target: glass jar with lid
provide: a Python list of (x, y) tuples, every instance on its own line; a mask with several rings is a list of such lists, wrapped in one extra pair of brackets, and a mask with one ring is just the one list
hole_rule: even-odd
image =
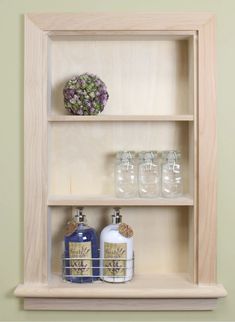
[(157, 197), (160, 196), (161, 190), (161, 167), (159, 153), (158, 153), (154, 151), (143, 151), (139, 153), (139, 173), (138, 177), (139, 195), (140, 197), (151, 198)]
[(162, 152), (162, 196), (168, 198), (172, 198), (179, 197), (182, 195), (183, 191), (183, 179), (182, 172), (181, 157), (181, 153), (175, 150), (168, 150), (170, 151), (166, 151)]
[(117, 153), (116, 157), (115, 184), (116, 196), (120, 198), (132, 198), (137, 196), (137, 169), (135, 156), (135, 152), (131, 151), (121, 151)]

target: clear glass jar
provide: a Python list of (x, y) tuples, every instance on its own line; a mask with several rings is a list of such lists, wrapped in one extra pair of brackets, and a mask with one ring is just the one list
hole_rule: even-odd
[(172, 198), (179, 197), (182, 195), (183, 191), (183, 181), (182, 172), (181, 159), (181, 155), (178, 151), (172, 150), (170, 151), (164, 151), (162, 154), (162, 196), (168, 198)]
[(160, 196), (161, 190), (161, 168), (159, 155), (157, 152), (149, 151), (144, 151), (139, 153), (139, 174), (138, 178), (139, 194), (140, 197), (152, 198)]
[(120, 198), (132, 198), (137, 196), (137, 170), (135, 157), (135, 153), (131, 151), (122, 151), (117, 153), (116, 160), (116, 167), (115, 184), (116, 196)]

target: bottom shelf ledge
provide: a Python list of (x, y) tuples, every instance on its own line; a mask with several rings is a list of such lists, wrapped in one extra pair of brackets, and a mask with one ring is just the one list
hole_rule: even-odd
[(199, 299), (188, 299), (190, 298), (182, 299), (107, 299), (91, 299), (57, 298), (25, 298), (24, 301), (24, 310), (53, 310), (60, 311), (64, 310), (83, 311), (205, 311), (214, 310), (217, 305), (217, 299), (213, 298)]
[(216, 303), (216, 299), (226, 296), (226, 291), (222, 285), (199, 285), (191, 283), (184, 274), (158, 274), (154, 275), (135, 275), (134, 279), (130, 282), (117, 284), (101, 282), (96, 282), (89, 284), (75, 284), (63, 282), (59, 276), (54, 275), (49, 284), (26, 283), (17, 287), (15, 291), (16, 296), (25, 298), (25, 308), (29, 309), (34, 307), (39, 309), (40, 306), (50, 309), (60, 307), (59, 302), (64, 309), (71, 309), (76, 306), (78, 310), (92, 309), (92, 305), (96, 303), (96, 309), (106, 310), (109, 302), (111, 307), (128, 309), (129, 305), (135, 309), (146, 306), (149, 309), (159, 308), (171, 307), (175, 309), (173, 303), (176, 303), (179, 308), (185, 305), (185, 310), (194, 303), (195, 309), (199, 304), (203, 302), (202, 309), (208, 309), (209, 305), (212, 310)]

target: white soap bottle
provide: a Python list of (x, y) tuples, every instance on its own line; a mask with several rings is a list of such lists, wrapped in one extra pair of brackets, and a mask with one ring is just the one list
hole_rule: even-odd
[(133, 278), (134, 261), (133, 242), (133, 232), (131, 228), (126, 224), (122, 223), (122, 217), (120, 213), (120, 209), (114, 209), (114, 213), (112, 216), (112, 223), (104, 228), (101, 233), (100, 240), (100, 275), (102, 280), (108, 282), (118, 283), (123, 282), (127, 282)]

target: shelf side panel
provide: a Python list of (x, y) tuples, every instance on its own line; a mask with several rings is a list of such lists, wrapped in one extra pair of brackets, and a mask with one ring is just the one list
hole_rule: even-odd
[(194, 203), (194, 207), (190, 211), (189, 238), (190, 242), (189, 251), (190, 251), (189, 258), (189, 270), (191, 273), (192, 282), (197, 283), (197, 217), (197, 192), (198, 176), (197, 161), (198, 163), (197, 155), (197, 143), (198, 143), (197, 139), (198, 135), (197, 130), (198, 130), (197, 126), (198, 106), (197, 102), (198, 100), (197, 96), (198, 78), (197, 67), (198, 69), (198, 38), (197, 34), (191, 37), (189, 41), (189, 110), (194, 116), (194, 122), (191, 122), (188, 124), (189, 128), (189, 174), (190, 172), (189, 181), (189, 192), (191, 196), (193, 196)]
[(198, 131), (199, 135), (198, 150), (199, 159), (198, 172), (199, 173), (198, 192), (198, 278), (199, 283), (216, 283), (216, 193), (216, 171), (216, 127), (215, 76), (214, 72), (215, 64), (215, 28), (214, 19), (210, 19), (212, 20), (199, 30), (199, 117)]
[(25, 88), (24, 97), (25, 101), (24, 112), (24, 214), (25, 218), (24, 251), (24, 276), (25, 282), (47, 282), (47, 207), (46, 203), (47, 197), (47, 105), (47, 39), (43, 34), (31, 21), (26, 18), (25, 23)]

